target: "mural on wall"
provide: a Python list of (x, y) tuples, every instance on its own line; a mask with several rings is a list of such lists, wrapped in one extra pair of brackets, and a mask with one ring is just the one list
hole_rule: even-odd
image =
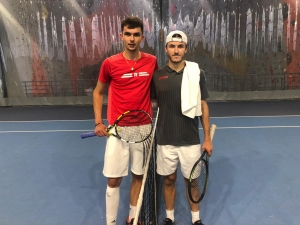
[(0, 43), (0, 98), (1, 98), (5, 97), (5, 93), (3, 92), (6, 92), (2, 89), (4, 89), (4, 86), (2, 80), (4, 80), (5, 82), (4, 72), (2, 71), (6, 70), (5, 65), (3, 65), (4, 61), (3, 52), (1, 42)]
[(286, 56), (285, 60), (287, 64), (286, 71), (289, 74), (287, 78), (288, 79), (288, 83), (291, 83), (290, 88), (293, 89), (297, 88), (297, 84), (299, 83), (300, 63), (300, 56), (298, 53), (300, 50), (298, 21), (300, 21), (300, 1), (296, 0), (285, 0), (288, 9), (286, 13), (286, 20), (284, 24), (284, 29), (286, 32), (286, 36), (285, 34), (286, 40)]
[[(297, 46), (299, 42), (297, 27), (295, 24), (298, 18), (298, 0), (288, 1), (272, 0), (227, 0), (223, 1), (219, 0), (191, 1), (190, 3), (186, 3), (179, 0), (172, 0), (170, 3), (170, 12), (168, 22), (168, 28), (173, 30), (178, 29), (184, 30), (188, 35), (191, 41), (190, 46), (192, 58), (198, 62), (207, 73), (212, 74), (245, 74), (268, 75), (280, 77), (287, 75), (288, 88), (299, 87), (299, 81), (298, 77), (299, 69), (295, 68), (295, 64), (298, 64), (298, 60), (290, 60), (294, 51), (295, 55), (299, 49)], [(293, 81), (288, 79), (289, 76), (293, 77)], [(291, 29), (286, 29), (288, 25)]]
[(16, 88), (24, 90), (24, 82), (31, 82), (31, 96), (61, 96), (61, 89), (70, 94), (81, 95), (87, 93), (75, 93), (78, 89), (79, 82), (63, 83), (67, 80), (83, 80), (84, 90), (89, 91), (95, 84), (88, 81), (97, 78), (100, 65), (105, 58), (122, 50), (122, 44), (119, 35), (121, 31), (120, 22), (126, 15), (135, 15), (141, 18), (144, 23), (145, 41), (141, 44), (142, 50), (158, 56), (160, 66), (167, 60), (159, 53), (164, 52), (163, 45), (159, 45), (163, 32), (165, 37), (168, 32), (176, 29), (183, 30), (189, 38), (189, 52), (187, 59), (197, 61), (207, 74), (286, 74), (290, 90), (298, 85), (299, 62), (297, 53), (299, 49), (299, 42), (297, 24), (299, 11), (298, 0), (196, 0), (190, 1), (176, 0), (162, 1), (134, 0), (130, 1), (124, 0), (38, 0), (34, 1), (26, 0), (4, 0), (0, 5), (0, 10), (7, 39), (1, 38), (0, 47), (4, 71), (7, 77), (13, 72), (15, 81), (7, 88), (13, 90), (12, 86), (16, 84)]
[[(97, 78), (100, 65), (104, 58), (115, 53), (122, 51), (122, 45), (119, 35), (121, 31), (121, 20), (128, 15), (136, 15), (143, 19), (144, 23), (145, 41), (141, 44), (144, 50), (154, 54), (154, 43), (155, 39), (154, 24), (158, 21), (154, 21), (154, 13), (150, 2), (143, 0), (136, 3), (125, 1), (111, 0), (95, 1), (91, 0), (29, 1), (25, 0), (17, 1), (10, 0), (0, 5), (1, 10), (4, 23), (9, 42), (6, 46), (6, 51), (4, 59), (4, 63), (10, 58), (15, 59), (20, 81), (32, 81), (32, 95), (42, 96), (44, 92), (50, 92), (54, 94), (53, 90), (57, 84), (53, 85), (52, 81), (57, 81), (85, 79), (93, 79)], [(29, 65), (24, 69), (24, 63)], [(71, 86), (77, 85), (75, 81)], [(49, 88), (44, 89), (48, 84)], [(93, 87), (94, 83), (89, 84)]]

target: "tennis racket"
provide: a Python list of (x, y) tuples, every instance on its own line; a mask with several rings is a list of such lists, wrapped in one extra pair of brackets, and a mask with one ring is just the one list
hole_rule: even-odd
[[(129, 110), (120, 115), (117, 119), (112, 125), (107, 128), (107, 132), (111, 135), (125, 142), (130, 143), (139, 143), (144, 141), (149, 138), (153, 130), (152, 119), (148, 113), (143, 110)], [(81, 136), (82, 139), (97, 136), (94, 132), (90, 132), (86, 133), (82, 133)], [(113, 127), (115, 130), (115, 132), (112, 132)]]
[[(209, 172), (209, 156), (205, 150), (200, 157), (196, 162), (193, 167), (191, 171), (188, 183), (188, 194), (191, 201), (196, 204), (200, 202), (203, 198), (206, 192), (208, 182)], [(213, 138), (214, 134), (216, 127), (217, 126), (213, 124), (211, 127), (210, 131), (211, 141)]]

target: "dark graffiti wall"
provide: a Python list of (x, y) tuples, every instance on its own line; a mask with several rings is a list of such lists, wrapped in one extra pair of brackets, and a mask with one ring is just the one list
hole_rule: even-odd
[(297, 22), (299, 18), (298, 13), (299, 10), (298, 1), (260, 0), (221, 0), (193, 1), (189, 3), (174, 0), (170, 1), (169, 12), (169, 16), (165, 18), (169, 29), (180, 29), (188, 33), (191, 40), (192, 58), (197, 61), (207, 73), (224, 74), (269, 74), (298, 73), (294, 76), (294, 80), (290, 82), (290, 89), (294, 85), (298, 85), (299, 61), (296, 54), (299, 50), (299, 39)]
[[(298, 29), (299, 11), (298, 0), (187, 0), (152, 1), (144, 0), (24, 0), (1, 0), (0, 5), (0, 35), (1, 71), (0, 95), (4, 97), (26, 96), (24, 85), (31, 85), (31, 96), (54, 96), (63, 92), (76, 95), (85, 94), (96, 85), (90, 80), (97, 78), (100, 66), (103, 59), (122, 50), (122, 44), (119, 37), (121, 20), (128, 15), (136, 15), (144, 21), (145, 39), (141, 46), (143, 51), (155, 54), (158, 58), (161, 67), (167, 60), (164, 51), (164, 39), (168, 32), (176, 29), (183, 30), (187, 35), (189, 40), (187, 60), (196, 61), (207, 74), (217, 74), (221, 75), (232, 74), (246, 75), (251, 74), (294, 74), (291, 79), (287, 78), (288, 88), (292, 89), (296, 88), (299, 82), (299, 39)], [(79, 93), (79, 84), (86, 92)], [(78, 82), (65, 82), (69, 80)], [(5, 96), (3, 90), (7, 92)]]
[[(58, 1), (28, 1), (11, 0), (0, 3), (3, 25), (1, 35), (1, 47), (4, 57), (3, 61), (7, 78), (12, 76), (15, 81), (8, 84), (8, 96), (18, 96), (17, 90), (21, 90), (20, 82), (27, 81), (37, 81), (49, 84), (50, 81), (59, 81), (85, 79), (92, 79), (97, 77), (100, 65), (104, 58), (115, 53), (122, 51), (122, 44), (119, 37), (121, 31), (120, 24), (122, 19), (128, 15), (136, 15), (144, 19), (146, 40), (142, 44), (143, 50), (154, 54), (154, 32), (153, 34), (154, 14), (152, 8), (152, 2), (143, 1), (135, 3), (126, 1), (112, 0), (96, 1), (88, 0), (84, 1), (82, 0), (74, 1), (70, 0)], [(31, 83), (37, 86), (32, 88), (32, 95), (41, 96), (45, 91), (49, 92), (39, 83)], [(72, 88), (67, 85), (58, 87), (63, 89)], [(94, 84), (86, 84), (86, 88), (92, 88)], [(56, 87), (51, 87), (50, 92), (55, 90)]]

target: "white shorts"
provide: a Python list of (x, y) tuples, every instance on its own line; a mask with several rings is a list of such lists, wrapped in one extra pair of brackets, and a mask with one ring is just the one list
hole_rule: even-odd
[[(144, 175), (143, 156), (143, 143), (136, 143), (130, 144), (120, 140), (113, 136), (107, 138), (106, 148), (104, 158), (104, 164), (103, 173), (105, 177), (115, 178), (119, 177), (128, 176), (128, 166), (130, 161), (131, 166), (131, 170), (134, 174), (139, 175)], [(116, 131), (113, 128), (110, 132), (112, 133)]]
[(181, 171), (184, 177), (188, 179), (190, 175), (193, 166), (196, 161), (200, 158), (201, 154), (201, 145), (199, 144), (197, 145), (182, 146), (162, 145), (157, 145), (157, 173), (161, 175), (166, 176), (172, 174), (176, 171), (178, 163), (180, 162), (181, 166)]

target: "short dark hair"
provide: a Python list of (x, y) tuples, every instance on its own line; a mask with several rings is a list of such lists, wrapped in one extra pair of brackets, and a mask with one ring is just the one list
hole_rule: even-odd
[(121, 27), (122, 33), (125, 26), (126, 26), (130, 29), (136, 28), (140, 27), (143, 34), (143, 21), (137, 17), (131, 16), (129, 16), (122, 20), (121, 25)]
[(183, 37), (179, 34), (175, 34), (171, 37), (178, 37), (182, 38)]

